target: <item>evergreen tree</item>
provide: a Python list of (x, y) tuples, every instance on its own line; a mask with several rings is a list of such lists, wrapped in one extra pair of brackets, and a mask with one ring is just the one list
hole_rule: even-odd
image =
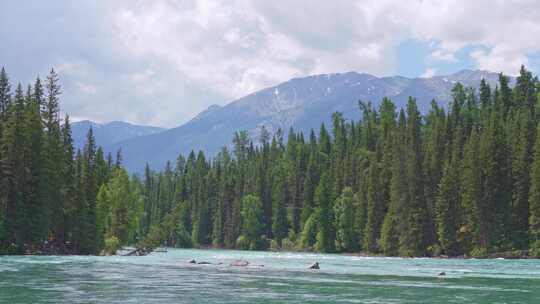
[(287, 179), (287, 169), (286, 165), (283, 161), (282, 164), (277, 167), (276, 179), (275, 186), (273, 190), (273, 209), (272, 213), (273, 217), (272, 226), (272, 234), (275, 241), (277, 242), (278, 246), (281, 246), (282, 240), (287, 237), (289, 229), (289, 223), (287, 217), (287, 205), (290, 205), (291, 200), (291, 196), (289, 188), (289, 183)]
[(303, 197), (303, 206), (301, 214), (301, 222), (302, 228), (310, 216), (312, 215), (315, 208), (315, 203), (314, 198), (316, 186), (318, 185), (318, 167), (317, 152), (316, 147), (313, 147), (309, 156), (309, 159), (305, 176), (303, 190), (304, 190)]
[(45, 238), (44, 232), (47, 228), (43, 210), (49, 206), (44, 206), (40, 196), (41, 191), (42, 161), (43, 129), (38, 99), (33, 96), (38, 96), (42, 93), (37, 92), (33, 95), (27, 97), (24, 121), (25, 121), (24, 131), (25, 135), (25, 149), (23, 153), (25, 158), (26, 178), (24, 182), (25, 210), (26, 225), (27, 233), (26, 242), (30, 244), (35, 244), (41, 241)]
[(384, 218), (384, 212), (382, 199), (380, 193), (380, 179), (379, 175), (380, 169), (377, 163), (372, 163), (369, 169), (368, 178), (367, 182), (368, 186), (367, 192), (366, 221), (363, 244), (366, 251), (374, 253), (379, 251), (378, 241), (380, 236), (380, 231)]
[(315, 246), (318, 251), (323, 252), (335, 252), (333, 224), (333, 212), (331, 204), (331, 195), (329, 179), (327, 174), (323, 172), (315, 194), (315, 200), (317, 207), (318, 218), (319, 220), (318, 227), (319, 227), (316, 239), (317, 239)]
[(524, 249), (528, 247), (528, 240), (527, 235), (529, 226), (528, 222), (529, 212), (528, 200), (530, 184), (530, 169), (532, 161), (533, 147), (533, 127), (534, 123), (528, 108), (521, 108), (514, 114), (514, 127), (512, 132), (514, 141), (512, 148), (512, 192), (512, 241), (514, 247)]
[(6, 121), (9, 107), (10, 107), (11, 101), (11, 86), (9, 82), (9, 78), (3, 66), (0, 72), (0, 120), (3, 124)]
[(534, 158), (531, 171), (531, 185), (529, 197), (529, 215), (530, 213), (529, 222), (530, 248), (532, 255), (540, 256), (540, 122), (537, 128), (537, 135), (534, 150)]
[(406, 256), (422, 256), (426, 254), (426, 239), (429, 235), (426, 231), (426, 206), (424, 194), (424, 186), (422, 166), (423, 158), (422, 152), (421, 125), (421, 119), (414, 99), (410, 98), (407, 105), (406, 140), (406, 145), (405, 149), (406, 161), (405, 175), (407, 180), (407, 200), (403, 206), (404, 228), (400, 236), (400, 243), (399, 250), (401, 255)]
[(488, 220), (487, 216), (489, 205), (482, 198), (482, 165), (480, 157), (480, 150), (479, 135), (477, 130), (474, 128), (465, 147), (463, 163), (462, 186), (462, 204), (465, 216), (464, 225), (460, 230), (464, 233), (468, 244), (465, 244), (466, 248), (471, 252), (481, 253), (486, 251), (488, 246)]
[(138, 186), (130, 182), (127, 172), (121, 168), (115, 170), (114, 175), (107, 184), (101, 186), (97, 196), (97, 230), (99, 234), (103, 235), (102, 239), (106, 241), (111, 238), (115, 238), (119, 241), (119, 245), (127, 245), (135, 241), (143, 211), (143, 201)]
[(334, 205), (335, 222), (336, 232), (336, 242), (338, 251), (349, 252), (353, 252), (357, 250), (357, 241), (354, 229), (355, 210), (354, 209), (354, 193), (350, 187), (345, 187), (340, 196), (336, 201)]
[(8, 108), (8, 116), (2, 139), (2, 170), (3, 186), (5, 193), (5, 219), (7, 244), (13, 244), (17, 247), (11, 249), (16, 253), (21, 253), (26, 236), (24, 201), (24, 180), (26, 176), (24, 164), (24, 146), (25, 146), (23, 121), (24, 119), (24, 105), (25, 101), (20, 83), (15, 91), (14, 104)]
[(261, 223), (261, 219), (262, 211), (261, 213), (262, 206), (259, 198), (253, 195), (248, 195), (243, 198), (242, 203), (242, 216), (244, 219), (243, 224), (242, 233), (241, 237), (237, 241), (237, 243), (240, 248), (253, 250), (262, 249), (261, 238), (262, 233), (263, 235), (263, 227)]
[(436, 217), (438, 238), (443, 251), (446, 255), (453, 256), (458, 254), (457, 234), (458, 226), (458, 209), (460, 205), (460, 187), (459, 166), (456, 160), (451, 161), (447, 161), (445, 165), (443, 175), (439, 187), (439, 191), (436, 203)]
[(66, 115), (62, 129), (62, 140), (64, 156), (63, 158), (62, 175), (63, 185), (61, 190), (62, 202), (65, 218), (64, 220), (65, 224), (66, 239), (72, 243), (74, 242), (74, 231), (80, 223), (76, 221), (78, 209), (77, 180), (75, 177), (77, 168), (76, 167), (75, 155), (71, 130), (71, 125), (69, 117)]
[(87, 134), (87, 140), (82, 157), (83, 159), (82, 172), (81, 176), (84, 196), (85, 200), (83, 208), (84, 212), (81, 231), (80, 248), (81, 253), (90, 254), (98, 252), (98, 245), (101, 244), (101, 239), (102, 235), (99, 235), (97, 230), (96, 215), (96, 200), (98, 189), (95, 176), (95, 168), (96, 146), (92, 128), (90, 128)]
[(384, 254), (390, 256), (398, 255), (400, 233), (404, 227), (404, 220), (402, 216), (405, 205), (408, 199), (407, 183), (405, 165), (405, 130), (406, 120), (404, 111), (400, 110), (398, 125), (394, 146), (393, 160), (389, 209), (384, 219), (381, 231), (381, 247)]
[(60, 122), (59, 117), (59, 96), (61, 93), (58, 76), (52, 69), (50, 73), (47, 77), (45, 88), (46, 94), (44, 107), (42, 115), (44, 121), (45, 131), (43, 153), (43, 165), (42, 194), (45, 200), (44, 204), (49, 207), (50, 212), (48, 218), (49, 218), (48, 229), (50, 234), (50, 238), (61, 243), (64, 241), (64, 230), (65, 226), (64, 219), (64, 210), (62, 204), (62, 197), (61, 193), (62, 185), (63, 158), (64, 154), (61, 138)]
[(508, 151), (507, 142), (501, 121), (500, 115), (498, 111), (493, 111), (490, 116), (488, 123), (480, 139), (480, 151), (479, 149), (482, 177), (482, 195), (481, 200), (487, 204), (486, 209), (486, 213), (483, 218), (486, 223), (486, 233), (485, 248), (488, 250), (496, 250), (505, 249), (509, 240), (508, 229), (510, 226), (510, 211), (511, 192), (508, 179), (510, 175)]

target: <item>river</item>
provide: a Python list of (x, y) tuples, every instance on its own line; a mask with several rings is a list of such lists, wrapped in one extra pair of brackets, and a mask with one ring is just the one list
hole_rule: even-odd
[[(145, 257), (45, 256), (0, 256), (0, 303), (491, 303), (540, 303), (540, 260), (469, 260), (420, 258), (416, 259), (364, 257), (325, 254), (273, 252), (256, 252), (220, 250), (170, 249), (165, 253), (154, 253)], [(265, 266), (233, 267), (228, 265), (236, 259), (248, 260), (251, 264)], [(317, 260), (320, 264), (321, 270), (307, 270), (308, 265)], [(189, 259), (214, 263), (210, 265), (188, 264)], [(437, 276), (441, 272), (445, 272), (446, 276)]]

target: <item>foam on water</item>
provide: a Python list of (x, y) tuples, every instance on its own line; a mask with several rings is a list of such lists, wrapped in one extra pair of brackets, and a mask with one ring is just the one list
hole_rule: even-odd
[[(131, 257), (117, 256), (110, 257), (76, 256), (54, 257), (0, 257), (0, 303), (221, 303), (457, 303), (540, 303), (540, 260), (472, 260), (391, 258), (307, 253), (275, 252), (255, 252), (224, 250), (188, 250), (170, 249), (165, 253), (156, 253), (143, 257)], [(228, 264), (238, 259), (248, 260), (251, 264), (265, 266), (233, 267)], [(317, 260), (321, 265), (321, 270), (308, 270), (307, 266)], [(210, 265), (188, 264), (189, 259), (214, 263)], [(443, 278), (436, 275), (443, 271), (447, 274)]]

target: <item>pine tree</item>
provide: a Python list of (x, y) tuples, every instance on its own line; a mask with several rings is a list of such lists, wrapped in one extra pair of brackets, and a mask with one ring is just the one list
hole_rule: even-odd
[(487, 204), (486, 209), (486, 213), (483, 219), (486, 223), (486, 250), (504, 250), (508, 244), (509, 239), (508, 230), (510, 226), (510, 211), (511, 192), (509, 182), (507, 177), (510, 176), (509, 162), (507, 142), (501, 121), (499, 111), (493, 111), (486, 127), (481, 137), (480, 144), (480, 162), (482, 165), (482, 196), (481, 200)]
[(506, 121), (508, 114), (513, 106), (512, 91), (509, 85), (509, 78), (501, 73), (499, 75), (499, 89), (496, 102), (498, 107), (498, 111), (500, 112), (500, 116)]
[(84, 213), (81, 224), (80, 252), (84, 254), (88, 254), (97, 253), (99, 244), (101, 243), (101, 235), (99, 235), (97, 231), (96, 214), (96, 200), (98, 189), (95, 176), (95, 168), (96, 146), (92, 128), (90, 128), (87, 134), (87, 141), (85, 145), (83, 155), (82, 173), (81, 175), (84, 198)]
[(316, 186), (318, 185), (318, 160), (316, 156), (317, 152), (316, 147), (312, 147), (309, 157), (306, 174), (305, 175), (303, 190), (304, 190), (303, 197), (304, 200), (301, 215), (301, 226), (303, 227), (308, 219), (313, 213), (315, 206), (314, 198)]
[(474, 253), (481, 254), (487, 250), (488, 244), (488, 220), (487, 215), (489, 211), (487, 203), (482, 198), (482, 165), (480, 157), (480, 150), (479, 135), (477, 130), (473, 129), (464, 150), (462, 182), (462, 205), (464, 210), (463, 214), (465, 215), (464, 224), (460, 229), (465, 235), (465, 240), (469, 243), (464, 245), (468, 251)]
[(407, 183), (405, 167), (405, 129), (406, 121), (404, 111), (400, 111), (399, 119), (394, 146), (392, 173), (390, 195), (390, 200), (389, 209), (384, 219), (381, 231), (381, 247), (384, 254), (388, 256), (393, 256), (398, 255), (400, 233), (404, 227), (404, 220), (401, 216), (408, 198)]
[(47, 229), (43, 211), (49, 206), (44, 206), (40, 196), (41, 192), (42, 159), (43, 129), (38, 98), (42, 93), (36, 92), (27, 97), (24, 121), (25, 123), (24, 131), (25, 135), (25, 150), (24, 152), (26, 172), (27, 172), (24, 189), (26, 218), (27, 222), (25, 226), (28, 231), (26, 241), (29, 244), (35, 244), (41, 241), (45, 238), (44, 232)]
[(458, 228), (458, 209), (460, 205), (460, 191), (459, 162), (453, 159), (454, 160), (447, 160), (439, 187), (439, 191), (436, 203), (436, 218), (438, 239), (444, 253), (445, 255), (454, 256), (458, 254), (457, 232)]
[(80, 223), (76, 221), (78, 209), (77, 194), (77, 186), (76, 171), (75, 155), (71, 130), (71, 123), (68, 115), (66, 115), (64, 119), (64, 123), (62, 127), (62, 141), (64, 156), (63, 158), (62, 175), (63, 184), (61, 193), (62, 197), (62, 203), (65, 215), (66, 235), (66, 239), (73, 243), (75, 242), (74, 237), (74, 231)]
[(49, 231), (51, 238), (59, 243), (63, 243), (64, 239), (64, 212), (62, 204), (62, 198), (60, 190), (62, 189), (62, 182), (63, 148), (61, 140), (61, 136), (59, 114), (59, 96), (61, 92), (58, 76), (52, 69), (50, 73), (47, 77), (45, 88), (46, 94), (44, 109), (42, 115), (44, 122), (45, 129), (43, 153), (43, 165), (42, 194), (45, 201), (44, 204), (49, 207)]
[(530, 169), (532, 161), (533, 135), (533, 127), (534, 123), (528, 108), (521, 108), (514, 114), (514, 127), (512, 132), (514, 141), (512, 145), (512, 189), (512, 237), (513, 247), (523, 249), (528, 247), (528, 242), (527, 233), (529, 226), (528, 222), (529, 212), (528, 200), (530, 184)]
[(14, 103), (9, 107), (8, 111), (6, 124), (2, 138), (2, 174), (5, 193), (6, 214), (5, 219), (6, 231), (8, 244), (13, 244), (17, 247), (10, 250), (21, 254), (26, 236), (24, 201), (24, 180), (26, 176), (24, 164), (24, 145), (25, 147), (23, 120), (24, 120), (24, 104), (25, 102), (21, 85), (19, 84), (15, 92)]
[(263, 227), (261, 223), (262, 205), (259, 198), (253, 195), (248, 195), (243, 198), (242, 203), (242, 216), (244, 220), (243, 223), (242, 236), (237, 241), (238, 245), (240, 248), (253, 250), (262, 249), (261, 238), (262, 233), (263, 235)]
[[(97, 232), (103, 236), (101, 239), (106, 240), (114, 237), (119, 240), (119, 245), (125, 245), (135, 241), (143, 211), (143, 201), (137, 186), (130, 182), (127, 172), (122, 167), (115, 170), (114, 175), (107, 184), (101, 186), (97, 196), (97, 213)], [(99, 248), (104, 247), (101, 243)]]
[(0, 120), (3, 124), (6, 121), (9, 107), (10, 107), (11, 101), (11, 86), (9, 82), (9, 78), (3, 66), (0, 72)]
[(287, 166), (283, 160), (279, 166), (278, 164), (275, 180), (275, 185), (273, 191), (273, 200), (272, 223), (272, 232), (273, 238), (281, 248), (283, 238), (284, 239), (287, 237), (289, 229), (289, 223), (287, 217), (287, 211), (286, 207), (291, 204), (291, 196), (289, 188), (289, 182), (287, 179)]
[(355, 212), (354, 207), (354, 193), (350, 187), (345, 187), (340, 196), (336, 201), (334, 205), (335, 222), (336, 232), (336, 242), (338, 251), (347, 252), (353, 252), (358, 249), (357, 240), (354, 229)]
[(384, 212), (382, 199), (380, 195), (380, 179), (379, 175), (380, 169), (377, 163), (373, 162), (370, 166), (368, 176), (367, 202), (366, 211), (367, 211), (366, 218), (366, 223), (363, 242), (365, 251), (376, 253), (379, 251), (378, 241), (380, 236), (380, 231), (384, 218)]
[(540, 256), (540, 122), (537, 128), (537, 135), (534, 150), (534, 155), (531, 172), (531, 184), (529, 198), (529, 215), (530, 213), (529, 222), (530, 246), (531, 255), (536, 256)]
[[(426, 179), (425, 188), (425, 192), (428, 216), (428, 225), (433, 232), (435, 232), (435, 208), (437, 196), (439, 190), (439, 186), (443, 172), (445, 148), (448, 137), (447, 122), (446, 115), (443, 109), (433, 100), (431, 104), (431, 111), (426, 115), (425, 138), (425, 147), (424, 170)], [(436, 243), (437, 236), (434, 234), (429, 235), (429, 243), (432, 244)]]
[(321, 252), (335, 252), (334, 242), (333, 219), (333, 215), (331, 203), (331, 195), (329, 179), (327, 173), (323, 173), (318, 186), (316, 190), (315, 199), (319, 221), (318, 225), (319, 227), (317, 235), (317, 241), (315, 245), (316, 249)]
[(406, 256), (424, 256), (426, 253), (426, 239), (428, 235), (426, 231), (426, 203), (425, 203), (422, 165), (423, 159), (421, 147), (422, 147), (421, 132), (420, 133), (421, 123), (420, 115), (417, 109), (416, 102), (413, 98), (410, 98), (407, 105), (406, 144), (405, 150), (406, 160), (405, 174), (407, 181), (407, 200), (403, 207), (404, 228), (400, 236), (400, 243), (399, 250), (401, 255)]

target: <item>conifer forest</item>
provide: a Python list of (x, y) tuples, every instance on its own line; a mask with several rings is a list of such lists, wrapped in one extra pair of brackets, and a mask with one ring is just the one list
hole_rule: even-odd
[(231, 145), (212, 158), (199, 150), (180, 156), (162, 169), (147, 167), (142, 174), (130, 174), (122, 167), (122, 152), (110, 154), (97, 147), (91, 128), (84, 149), (75, 151), (68, 117), (60, 114), (61, 84), (54, 70), (45, 78), (26, 86), (11, 83), (7, 72), (2, 68), (0, 76), (0, 254), (104, 254), (128, 245), (152, 248), (157, 246), (230, 248), (250, 250), (298, 250), (324, 252), (378, 254), (388, 256), (461, 256), (484, 257), (497, 252), (528, 251), (530, 256), (540, 256), (540, 85), (536, 77), (522, 66), (515, 83), (500, 73), (498, 85), (492, 87), (483, 80), (477, 89), (454, 84), (451, 103), (443, 105), (434, 100), (429, 111), (421, 114), (413, 95), (402, 109), (386, 98), (376, 108), (368, 101), (357, 102), (363, 115), (354, 120), (346, 120), (341, 113), (330, 113), (332, 122), (306, 134), (291, 129), (270, 134), (263, 126), (255, 139), (242, 129), (236, 132)]

